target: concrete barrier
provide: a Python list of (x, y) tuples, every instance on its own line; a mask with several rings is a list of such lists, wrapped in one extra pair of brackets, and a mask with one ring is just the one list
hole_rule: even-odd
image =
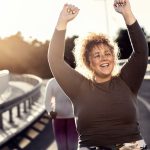
[(2, 93), (8, 88), (9, 84), (9, 77), (10, 79), (9, 75), (9, 71), (7, 70), (1, 70), (0, 73), (0, 97)]

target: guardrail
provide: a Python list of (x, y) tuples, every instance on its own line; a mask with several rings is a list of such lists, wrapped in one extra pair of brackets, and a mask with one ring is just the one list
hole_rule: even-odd
[(14, 123), (13, 116), (13, 112), (12, 114), (13, 109), (17, 109), (17, 117), (21, 118), (21, 109), (20, 105), (23, 104), (23, 113), (26, 113), (27, 111), (27, 107), (28, 105), (28, 109), (32, 109), (32, 104), (39, 98), (41, 94), (40, 90), (42, 83), (42, 79), (36, 76), (32, 75), (26, 75), (28, 74), (22, 75), (17, 75), (11, 74), (10, 77), (10, 81), (22, 81), (30, 84), (34, 86), (32, 90), (23, 94), (23, 95), (13, 98), (8, 101), (6, 101), (1, 104), (0, 105), (0, 129), (2, 130), (4, 129), (3, 122), (3, 113), (7, 111), (8, 111), (9, 115), (9, 123)]

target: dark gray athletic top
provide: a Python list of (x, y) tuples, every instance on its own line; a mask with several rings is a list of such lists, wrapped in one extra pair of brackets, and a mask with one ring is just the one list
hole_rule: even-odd
[(77, 129), (79, 136), (79, 142), (80, 146), (91, 146), (110, 145), (114, 144), (130, 142), (138, 140), (142, 138), (140, 134), (138, 121), (137, 120), (137, 94), (143, 79), (146, 70), (148, 54), (148, 47), (143, 33), (137, 21), (133, 25), (127, 26), (130, 37), (134, 50), (131, 56), (126, 64), (122, 68), (120, 72), (119, 76), (113, 78), (109, 81), (102, 83), (94, 83), (86, 78), (82, 75), (70, 67), (64, 60), (64, 52), (65, 34), (65, 30), (61, 30), (59, 31), (56, 29), (51, 40), (49, 52), (49, 61), (50, 67), (54, 76), (62, 88), (72, 101), (74, 106), (74, 111), (77, 118)]

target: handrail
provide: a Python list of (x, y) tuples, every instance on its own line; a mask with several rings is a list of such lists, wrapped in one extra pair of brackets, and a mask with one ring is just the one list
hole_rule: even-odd
[(13, 122), (12, 113), (11, 114), (13, 107), (14, 107), (18, 106), (17, 107), (18, 118), (19, 117), (21, 116), (20, 111), (20, 104), (23, 103), (24, 103), (24, 112), (26, 112), (26, 102), (29, 101), (29, 109), (31, 109), (31, 104), (40, 97), (41, 93), (40, 91), (42, 83), (42, 79), (41, 78), (34, 75), (25, 74), (23, 75), (11, 74), (10, 77), (10, 81), (20, 81), (28, 83), (33, 85), (34, 86), (32, 90), (27, 92), (20, 96), (13, 98), (8, 101), (6, 101), (0, 104), (0, 129), (3, 129), (3, 118), (2, 114), (7, 111), (9, 111), (10, 116), (8, 117), (10, 118), (9, 121), (10, 123)]

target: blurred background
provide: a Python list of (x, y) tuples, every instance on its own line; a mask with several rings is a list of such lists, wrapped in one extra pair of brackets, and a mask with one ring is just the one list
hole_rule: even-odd
[[(49, 68), (47, 60), (47, 55), (48, 45), (50, 41), (60, 11), (64, 3), (70, 3), (74, 4), (80, 8), (80, 12), (77, 18), (69, 24), (66, 37), (67, 41), (66, 46), (66, 51), (70, 51), (74, 46), (73, 40), (79, 36), (81, 36), (89, 32), (101, 32), (110, 36), (113, 40), (117, 41), (119, 46), (121, 50), (121, 55), (120, 59), (126, 59), (130, 54), (132, 50), (131, 49), (125, 25), (123, 20), (120, 14), (116, 13), (113, 8), (113, 0), (67, 0), (26, 0), (0, 0), (0, 18), (1, 22), (0, 27), (0, 69), (7, 69), (11, 72), (22, 74), (23, 73), (29, 73), (34, 74), (43, 78), (50, 78), (52, 75)], [(149, 44), (150, 32), (150, 23), (148, 18), (150, 2), (146, 0), (131, 0), (132, 9), (134, 13), (145, 33), (148, 42)]]
[[(68, 24), (68, 28), (66, 33), (65, 48), (65, 60), (73, 67), (75, 67), (74, 57), (71, 51), (74, 47), (74, 40), (79, 37), (83, 36), (89, 32), (97, 32), (106, 34), (116, 42), (120, 49), (120, 63), (130, 56), (132, 50), (124, 21), (121, 15), (115, 12), (113, 8), (113, 0), (0, 0), (0, 150), (57, 150), (51, 124), (51, 119), (45, 110), (44, 103), (44, 93), (47, 82), (52, 76), (48, 63), (47, 58), (48, 47), (60, 12), (65, 3), (70, 3), (79, 7), (80, 11), (78, 17)], [(141, 126), (141, 132), (149, 147), (150, 145), (150, 100), (150, 96), (149, 92), (150, 86), (150, 57), (149, 62), (144, 80), (138, 95), (139, 111), (139, 119)], [(150, 49), (150, 22), (148, 18), (150, 18), (149, 13), (150, 1), (146, 0), (130, 0), (133, 11), (145, 35), (149, 47)]]

